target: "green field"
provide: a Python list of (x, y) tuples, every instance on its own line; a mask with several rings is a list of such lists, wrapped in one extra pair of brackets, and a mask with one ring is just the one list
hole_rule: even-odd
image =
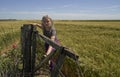
[[(67, 47), (74, 51), (75, 53), (79, 55), (79, 59), (80, 63), (81, 71), (84, 77), (120, 77), (120, 21), (104, 21), (95, 21), (97, 20), (91, 21), (61, 21), (55, 20), (54, 23), (57, 33), (58, 38), (63, 46)], [(10, 44), (15, 42), (16, 41), (21, 41), (17, 38), (20, 38), (20, 28), (22, 25), (22, 24), (38, 22), (39, 24), (39, 21), (26, 21), (20, 20), (22, 21), (0, 21), (0, 52), (4, 51), (6, 47), (8, 47)], [(73, 66), (70, 67), (74, 67), (74, 64)], [(14, 37), (14, 41), (13, 39)], [(6, 50), (5, 52), (7, 52)], [(1, 59), (0, 61), (2, 61)], [(2, 64), (1, 62), (0, 64)], [(2, 68), (1, 66), (0, 67), (1, 68)], [(73, 69), (72, 71), (74, 71)], [(6, 41), (3, 41), (4, 40)], [(0, 70), (1, 72), (1, 69)]]

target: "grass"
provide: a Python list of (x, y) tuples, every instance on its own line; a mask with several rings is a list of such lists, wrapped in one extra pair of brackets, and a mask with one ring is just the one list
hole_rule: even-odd
[[(20, 41), (20, 33), (21, 29), (20, 29), (23, 24), (28, 24), (32, 22), (30, 21), (25, 20), (27, 21), (24, 20), (21, 20), (19, 21), (0, 21), (0, 53), (3, 53), (4, 50), (10, 46), (10, 44), (14, 43), (16, 41)], [(34, 22), (39, 22), (37, 21), (31, 21)]]
[[(59, 40), (60, 40), (61, 44), (69, 48), (74, 51), (75, 51), (75, 53), (79, 55), (80, 66), (82, 74), (85, 77), (119, 77), (120, 75), (120, 53), (120, 21), (55, 21), (55, 27), (57, 31), (57, 35)], [(2, 46), (6, 47), (7, 44), (12, 42), (7, 41), (9, 39), (13, 40), (12, 39), (12, 37), (17, 38), (19, 38), (19, 34), (20, 30), (19, 30), (22, 25), (23, 24), (37, 22), (39, 23), (39, 21), (24, 21), (20, 20), (22, 21), (0, 21), (0, 33), (3, 33), (3, 35), (0, 35), (0, 40), (7, 40), (6, 41), (6, 45), (1, 41), (0, 46), (1, 48)], [(66, 68), (64, 69), (64, 73), (65, 71), (67, 76), (70, 75), (72, 75), (68, 77), (73, 77), (72, 73), (71, 72), (75, 73), (77, 71), (75, 71), (77, 67), (73, 67), (75, 66), (74, 62), (70, 59), (69, 58), (65, 61), (65, 65), (62, 67)], [(2, 68), (1, 65), (0, 67)], [(17, 34), (14, 34), (15, 33)], [(14, 37), (15, 36), (17, 37)], [(11, 38), (8, 38), (9, 37)]]
[(21, 54), (19, 46), (15, 48), (11, 48), (8, 52), (1, 55), (0, 58), (0, 77), (20, 77), (21, 71), (22, 68), (20, 67), (22, 64), (21, 58)]
[[(119, 58), (120, 52), (120, 22), (67, 22), (67, 24), (62, 22), (60, 23), (56, 23), (56, 27), (58, 32), (58, 36), (64, 46), (71, 48), (73, 50), (77, 53), (79, 54), (80, 58), (81, 66), (84, 77), (119, 77), (120, 75), (120, 62)], [(67, 35), (67, 39), (66, 37)]]

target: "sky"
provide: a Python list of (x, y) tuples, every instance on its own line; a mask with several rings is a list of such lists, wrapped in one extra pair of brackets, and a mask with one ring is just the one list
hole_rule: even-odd
[(43, 15), (48, 15), (52, 18), (54, 19), (67, 20), (97, 20), (95, 19), (102, 20), (109, 20), (107, 19), (114, 20), (120, 20), (120, 0), (0, 0), (0, 19), (41, 19)]

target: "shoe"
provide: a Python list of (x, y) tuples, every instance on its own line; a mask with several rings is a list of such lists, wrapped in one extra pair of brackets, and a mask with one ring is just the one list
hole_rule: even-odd
[(49, 70), (52, 71), (54, 66), (54, 64), (52, 60), (50, 60), (49, 66)]

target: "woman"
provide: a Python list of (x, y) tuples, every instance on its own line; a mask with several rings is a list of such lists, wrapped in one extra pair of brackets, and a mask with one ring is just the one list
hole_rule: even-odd
[[(41, 28), (43, 32), (43, 36), (44, 35), (49, 38), (53, 41), (59, 44), (59, 42), (56, 36), (56, 31), (53, 24), (53, 20), (47, 15), (45, 16), (43, 16), (42, 20), (42, 24), (34, 23), (33, 25), (37, 26)], [(53, 51), (55, 50), (53, 47), (46, 43), (45, 44), (45, 48), (46, 52), (45, 50), (46, 54), (43, 56), (44, 58), (48, 55)], [(50, 61), (50, 66), (52, 70), (53, 65), (52, 61)]]

